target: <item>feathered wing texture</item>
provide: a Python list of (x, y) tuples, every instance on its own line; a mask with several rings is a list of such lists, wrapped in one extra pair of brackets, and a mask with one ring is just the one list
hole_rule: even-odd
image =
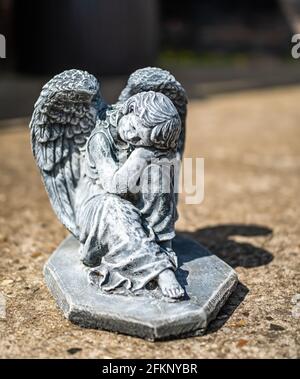
[(169, 97), (175, 106), (180, 116), (182, 125), (182, 130), (179, 139), (177, 151), (180, 153), (180, 157), (182, 158), (185, 142), (185, 130), (187, 110), (187, 96), (185, 91), (181, 84), (168, 71), (153, 67), (147, 67), (135, 71), (129, 78), (126, 86), (121, 93), (118, 100), (120, 102), (124, 102), (130, 97), (138, 93), (146, 91), (151, 91), (160, 92)]
[(74, 194), (80, 175), (80, 167), (81, 157), (86, 141), (95, 125), (98, 118), (106, 106), (100, 97), (99, 84), (95, 77), (86, 72), (74, 69), (65, 71), (52, 78), (43, 88), (35, 106), (30, 125), (33, 155), (40, 170), (52, 206), (59, 220), (77, 237), (78, 233), (76, 227), (74, 209)]

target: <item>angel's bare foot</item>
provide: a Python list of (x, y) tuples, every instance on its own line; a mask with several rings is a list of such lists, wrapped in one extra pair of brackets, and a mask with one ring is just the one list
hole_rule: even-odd
[(178, 282), (173, 271), (169, 269), (165, 270), (159, 274), (158, 279), (158, 284), (164, 296), (169, 297), (175, 299), (182, 297), (184, 295), (184, 291)]

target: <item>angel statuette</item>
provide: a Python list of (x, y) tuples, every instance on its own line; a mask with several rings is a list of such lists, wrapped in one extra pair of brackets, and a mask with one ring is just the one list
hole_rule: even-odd
[[(163, 295), (170, 298), (180, 298), (185, 294), (174, 273), (177, 267), (176, 255), (172, 249), (172, 240), (175, 236), (174, 224), (177, 216), (175, 195), (172, 183), (168, 191), (163, 192), (159, 184), (164, 174), (158, 162), (163, 159), (174, 163), (182, 153), (184, 143), (182, 129), (185, 119), (187, 101), (184, 89), (168, 72), (155, 68), (147, 68), (134, 72), (116, 104), (109, 106), (102, 100), (97, 79), (86, 72), (75, 70), (66, 71), (56, 76), (45, 85), (36, 104), (30, 125), (34, 157), (40, 170), (53, 208), (58, 218), (80, 242), (80, 258), (84, 265), (93, 268), (88, 275), (93, 283), (97, 279), (101, 291), (120, 293), (135, 293), (143, 289), (151, 282), (156, 281)], [(150, 179), (152, 183), (147, 189), (146, 184)], [(141, 190), (136, 190), (137, 182)]]
[[(177, 217), (177, 179), (184, 148), (187, 98), (184, 88), (169, 72), (158, 68), (147, 67), (136, 71), (129, 78), (126, 86), (115, 104), (109, 106), (102, 98), (97, 79), (87, 72), (73, 69), (58, 74), (44, 86), (34, 108), (30, 126), (33, 154), (40, 172), (53, 209), (58, 219), (70, 232), (72, 236), (66, 239), (45, 265), (45, 275), (47, 284), (66, 316), (81, 325), (103, 328), (154, 339), (194, 330), (205, 329), (201, 323), (208, 322), (208, 316), (220, 308), (236, 282), (236, 277), (225, 263), (226, 269), (215, 272), (207, 268), (213, 259), (200, 245), (184, 243), (184, 247), (174, 248), (175, 224)], [(158, 317), (164, 318), (168, 326), (172, 318), (179, 317), (180, 321), (171, 324), (181, 325), (175, 333), (167, 328), (161, 320), (155, 321)], [(214, 286), (221, 288), (217, 280), (226, 281), (220, 295)], [(216, 275), (210, 287), (205, 275)], [(186, 260), (187, 270), (179, 268), (184, 261), (184, 256), (190, 254)], [(181, 257), (174, 252), (182, 249)], [(207, 301), (211, 308), (203, 309)], [(216, 297), (215, 304), (209, 299)], [(157, 327), (148, 326), (157, 322)]]

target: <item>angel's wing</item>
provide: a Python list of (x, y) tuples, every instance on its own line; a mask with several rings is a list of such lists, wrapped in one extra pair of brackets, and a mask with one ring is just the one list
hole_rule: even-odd
[(30, 125), (33, 155), (40, 170), (52, 206), (59, 220), (76, 236), (78, 235), (75, 221), (74, 206), (74, 194), (80, 175), (80, 158), (86, 142), (99, 117), (106, 107), (100, 96), (99, 85), (95, 77), (86, 72), (78, 70), (69, 70), (61, 73), (50, 80), (43, 88), (35, 106)]
[(153, 67), (147, 67), (135, 71), (129, 78), (126, 86), (121, 93), (118, 100), (120, 102), (124, 102), (130, 97), (140, 92), (150, 91), (160, 92), (169, 97), (175, 106), (180, 116), (182, 124), (182, 129), (178, 144), (178, 151), (182, 158), (185, 142), (185, 129), (187, 109), (187, 96), (185, 91), (181, 84), (168, 71)]

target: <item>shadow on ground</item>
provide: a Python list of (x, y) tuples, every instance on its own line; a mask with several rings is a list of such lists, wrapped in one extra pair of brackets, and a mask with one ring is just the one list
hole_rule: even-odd
[(182, 232), (182, 234), (191, 238), (197, 241), (232, 267), (234, 268), (239, 267), (251, 268), (269, 264), (273, 259), (273, 255), (268, 251), (260, 247), (257, 247), (247, 242), (237, 242), (231, 237), (240, 236), (247, 237), (272, 236), (272, 230), (265, 226), (236, 224), (229, 224), (227, 225), (220, 225), (199, 229), (193, 232)]
[[(252, 237), (267, 236), (272, 237), (272, 230), (268, 227), (257, 225), (230, 224), (220, 225), (199, 229), (193, 232), (181, 232), (181, 234), (195, 240), (221, 259), (234, 268), (238, 267), (251, 268), (269, 264), (273, 259), (273, 255), (268, 251), (263, 248), (255, 246), (248, 242), (238, 242), (233, 239), (234, 236)], [(235, 290), (229, 298), (219, 313), (215, 320), (211, 322), (206, 332), (207, 334), (216, 332), (224, 325), (245, 298), (249, 290), (246, 286), (239, 282)]]

